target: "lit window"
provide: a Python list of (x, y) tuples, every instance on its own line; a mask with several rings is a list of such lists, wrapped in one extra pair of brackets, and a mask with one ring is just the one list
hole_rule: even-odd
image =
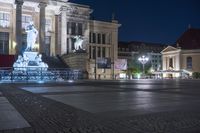
[(106, 68), (102, 69), (102, 73), (106, 73), (106, 69), (104, 69)]
[(8, 54), (9, 52), (9, 33), (5, 32), (0, 32), (0, 54)]
[(192, 69), (192, 57), (187, 57), (187, 69)]
[(9, 27), (10, 23), (10, 14), (8, 13), (0, 12), (0, 27), (6, 28)]

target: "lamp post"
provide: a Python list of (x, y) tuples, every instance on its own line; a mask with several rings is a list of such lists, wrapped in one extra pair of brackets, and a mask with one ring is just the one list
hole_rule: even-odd
[(145, 73), (145, 69), (144, 71), (145, 67), (145, 64), (148, 62), (149, 58), (144, 56), (144, 55), (138, 58), (138, 59), (143, 66), (143, 74)]

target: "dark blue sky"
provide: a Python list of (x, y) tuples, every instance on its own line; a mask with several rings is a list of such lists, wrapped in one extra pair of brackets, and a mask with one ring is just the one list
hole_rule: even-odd
[(109, 21), (111, 20), (112, 12), (116, 12), (115, 13), (116, 18), (122, 25), (119, 30), (119, 41), (137, 41), (156, 42), (161, 43), (170, 44), (174, 43), (179, 36), (187, 29), (189, 24), (190, 24), (192, 28), (200, 28), (200, 0), (70, 0), (71, 2), (83, 4), (91, 6), (94, 11), (92, 15), (96, 20), (100, 20)]

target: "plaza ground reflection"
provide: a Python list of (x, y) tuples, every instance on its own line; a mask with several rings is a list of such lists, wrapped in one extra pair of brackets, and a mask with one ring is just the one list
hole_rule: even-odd
[[(102, 114), (105, 112), (109, 112), (110, 116), (120, 113), (124, 112), (124, 116), (125, 115), (132, 115), (149, 113), (163, 111), (170, 111), (182, 109), (188, 109), (188, 106), (191, 106), (190, 110), (191, 109), (195, 108), (196, 104), (200, 102), (200, 98), (198, 98), (186, 93), (190, 92), (191, 93), (189, 89), (194, 89), (192, 90), (197, 92), (192, 94), (200, 94), (199, 90), (192, 88), (188, 86), (188, 82), (183, 81), (169, 80), (166, 81), (162, 80), (132, 80), (130, 81), (87, 81), (77, 85), (72, 83), (71, 82), (69, 87), (68, 85), (64, 86), (63, 85), (54, 87), (42, 86), (38, 88), (32, 87), (23, 87), (23, 89), (36, 93), (43, 95), (44, 97), (52, 99), (85, 111), (98, 114)], [(190, 81), (194, 84), (191, 85), (199, 86), (200, 84), (195, 81)], [(125, 113), (127, 111), (130, 113)]]

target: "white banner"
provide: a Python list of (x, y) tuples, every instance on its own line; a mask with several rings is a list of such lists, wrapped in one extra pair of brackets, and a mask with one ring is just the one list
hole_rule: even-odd
[(127, 70), (127, 59), (119, 59), (115, 60), (114, 64), (115, 68), (115, 69), (120, 70)]

